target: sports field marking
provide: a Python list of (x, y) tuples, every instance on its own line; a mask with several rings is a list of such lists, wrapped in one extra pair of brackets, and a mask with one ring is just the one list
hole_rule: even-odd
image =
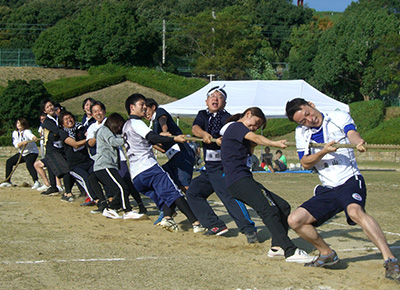
[[(346, 224), (342, 224), (333, 222), (326, 222), (326, 224), (329, 224), (338, 226), (351, 228), (352, 226)], [(383, 233), (389, 235), (400, 236), (400, 233), (396, 233), (385, 231), (383, 231)]]
[(102, 258), (90, 259), (79, 259), (63, 260), (65, 259), (59, 260), (47, 260), (25, 261), (0, 261), (0, 264), (35, 264), (54, 263), (58, 263), (89, 262), (107, 262), (122, 261), (143, 260), (150, 260), (169, 259), (166, 257), (138, 257), (136, 258), (106, 258), (100, 259)]
[[(366, 247), (362, 248), (358, 248), (346, 249), (337, 250), (335, 247), (335, 251), (340, 252), (346, 252), (359, 251), (363, 251), (374, 250), (378, 251), (380, 250), (376, 247)], [(393, 250), (394, 249), (400, 249), (400, 246), (391, 246), (393, 247), (388, 247)]]

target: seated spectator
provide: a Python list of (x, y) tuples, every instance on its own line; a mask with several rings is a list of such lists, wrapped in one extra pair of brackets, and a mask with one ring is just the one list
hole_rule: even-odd
[[(38, 156), (39, 151), (35, 143), (38, 139), (30, 130), (28, 121), (25, 118), (21, 117), (17, 119), (15, 126), (16, 126), (16, 130), (13, 132), (12, 137), (14, 147), (18, 149), (19, 153), (16, 154), (8, 159), (6, 163), (6, 178), (4, 182), (0, 184), (0, 187), (8, 187), (12, 186), (11, 179), (11, 175), (13, 168), (18, 162), (25, 163), (34, 183), (32, 189), (35, 189), (41, 186), (40, 182), (38, 180), (38, 176), (36, 171), (34, 167), (34, 163)], [(28, 142), (33, 141), (35, 142)]]
[(287, 169), (287, 163), (286, 158), (283, 154), (281, 150), (277, 150), (276, 152), (276, 156), (274, 159), (274, 164), (275, 162), (274, 169), (276, 171), (286, 171)]
[(274, 168), (273, 170), (272, 164), (273, 154), (270, 153), (270, 147), (266, 146), (264, 149), (265, 154), (261, 154), (261, 162), (262, 160), (261, 167), (264, 168), (267, 172), (268, 170), (271, 171), (273, 174), (274, 172)]

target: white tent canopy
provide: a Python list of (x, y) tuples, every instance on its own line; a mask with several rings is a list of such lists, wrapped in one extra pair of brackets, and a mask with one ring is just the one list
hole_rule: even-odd
[(286, 118), (285, 113), (286, 102), (298, 97), (313, 102), (318, 110), (325, 111), (343, 110), (349, 113), (349, 107), (345, 104), (333, 99), (322, 93), (304, 81), (303, 80), (269, 81), (255, 80), (253, 81), (213, 81), (194, 93), (184, 98), (165, 105), (160, 106), (167, 110), (171, 115), (181, 117), (195, 117), (199, 111), (206, 108), (205, 102), (207, 93), (212, 87), (225, 85), (224, 89), (227, 93), (227, 104), (225, 109), (231, 114), (242, 113), (245, 109), (255, 106), (261, 108), (267, 118)]

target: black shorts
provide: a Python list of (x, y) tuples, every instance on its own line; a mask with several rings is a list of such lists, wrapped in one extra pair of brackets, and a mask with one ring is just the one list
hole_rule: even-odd
[(314, 197), (303, 203), (300, 207), (305, 208), (317, 221), (312, 225), (319, 226), (340, 212), (344, 210), (347, 218), (347, 223), (350, 225), (356, 225), (349, 217), (347, 211), (348, 205), (355, 203), (360, 205), (363, 209), (365, 207), (367, 194), (364, 179), (361, 175), (354, 176), (349, 179), (342, 185), (332, 188), (319, 185), (314, 189)]

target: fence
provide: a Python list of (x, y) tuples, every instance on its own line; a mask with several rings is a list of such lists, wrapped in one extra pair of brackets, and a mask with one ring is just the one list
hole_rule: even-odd
[(25, 66), (37, 66), (35, 62), (35, 57), (33, 51), (30, 49), (8, 49), (0, 48), (0, 66), (14, 66), (18, 67)]

